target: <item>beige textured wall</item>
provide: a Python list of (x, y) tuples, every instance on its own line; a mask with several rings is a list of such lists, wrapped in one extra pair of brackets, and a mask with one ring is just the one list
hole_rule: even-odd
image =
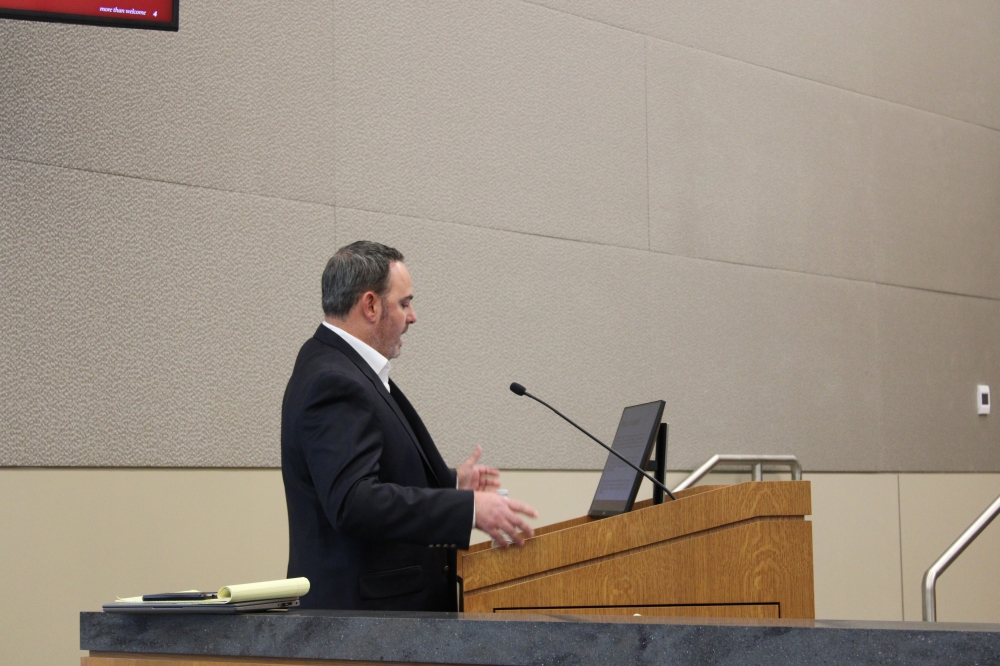
[(0, 20), (0, 283), (0, 465), (268, 467), (278, 464), (279, 402), (296, 350), (319, 321), (318, 273), (337, 245), (363, 236), (396, 244), (410, 257), (420, 317), (395, 372), (451, 460), (482, 441), (496, 463), (508, 468), (595, 469), (604, 459), (572, 430), (505, 389), (518, 379), (608, 437), (624, 404), (662, 397), (671, 429), (671, 467), (690, 468), (715, 452), (796, 453), (812, 471), (1000, 471), (1000, 420), (974, 416), (975, 383), (1000, 384), (1000, 17), (999, 2), (770, 3), (751, 7), (741, 2), (380, 2), (342, 0), (288, 9), (279, 3), (185, 1), (178, 34)]
[(296, 351), (319, 321), (319, 271), (336, 246), (362, 236), (396, 244), (408, 255), (417, 291), (418, 323), (394, 372), (452, 460), (482, 441), (501, 466), (526, 469), (596, 469), (604, 459), (538, 406), (514, 399), (505, 386), (515, 379), (551, 399), (602, 436), (611, 436), (622, 405), (662, 397), (671, 427), (671, 467), (690, 468), (715, 452), (795, 453), (813, 471), (1000, 471), (1000, 420), (974, 416), (974, 384), (1000, 384), (1000, 110), (1000, 2), (853, 2), (803, 9), (801, 3), (673, 2), (314, 2), (288, 12), (280, 3), (188, 1), (176, 34), (0, 20), (0, 309), (0, 466), (277, 466), (279, 403)]
[[(287, 530), (281, 478), (277, 470), (189, 470), (0, 469), (0, 586), (7, 602), (0, 606), (0, 663), (32, 666), (78, 664), (78, 612), (95, 609), (116, 596), (174, 589), (216, 589), (225, 584), (283, 577), (287, 558)], [(903, 620), (920, 620), (919, 581), (924, 570), (1000, 491), (1000, 474), (812, 474), (815, 588), (817, 617), (831, 619)], [(1000, 526), (994, 525), (942, 576), (939, 585), (939, 616), (942, 621), (1000, 622)], [(599, 475), (588, 471), (504, 471), (501, 479), (512, 495), (533, 503), (541, 513), (538, 523), (546, 524), (586, 513)], [(739, 482), (747, 476), (719, 475), (708, 482)], [(681, 473), (669, 474), (671, 486), (683, 478)]]
[[(817, 615), (828, 618), (919, 619), (919, 580), (924, 569), (1000, 490), (1000, 446), (1000, 420), (974, 416), (974, 384), (1000, 385), (1000, 15), (997, 0), (951, 3), (922, 0), (838, 3), (574, 0), (392, 3), (340, 0), (312, 5), (184, 0), (178, 34), (0, 20), (0, 467), (0, 583), (11, 602), (0, 607), (0, 663), (75, 663), (76, 613), (121, 594), (282, 576), (287, 547), (280, 475), (274, 470), (195, 469), (277, 466), (280, 398), (298, 347), (319, 323), (319, 272), (337, 246), (361, 236), (396, 244), (410, 257), (420, 319), (394, 372), (453, 463), (482, 442), (490, 462), (509, 469), (504, 485), (542, 510), (543, 524), (584, 513), (598, 476), (603, 456), (569, 427), (505, 389), (517, 379), (608, 438), (623, 404), (666, 399), (672, 469), (690, 468), (716, 452), (796, 453), (808, 472), (981, 472), (977, 474), (813, 474)], [(941, 579), (939, 615), (944, 620), (999, 621), (995, 527)], [(19, 466), (163, 466), (184, 470), (10, 469)]]

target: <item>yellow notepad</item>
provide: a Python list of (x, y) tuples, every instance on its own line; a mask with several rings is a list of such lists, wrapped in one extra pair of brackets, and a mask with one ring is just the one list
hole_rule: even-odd
[(136, 604), (136, 603), (163, 604), (193, 604), (212, 605), (292, 598), (305, 595), (310, 590), (310, 584), (307, 578), (298, 578), (225, 586), (218, 591), (217, 598), (201, 600), (144, 602), (141, 596), (115, 599), (118, 602)]

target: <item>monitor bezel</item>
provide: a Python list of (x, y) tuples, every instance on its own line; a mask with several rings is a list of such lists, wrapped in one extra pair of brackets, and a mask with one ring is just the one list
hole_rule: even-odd
[[(600, 481), (590, 508), (587, 515), (593, 518), (603, 518), (623, 514), (632, 510), (642, 481), (644, 477), (635, 471), (635, 478), (627, 500), (623, 503), (618, 500), (596, 500), (596, 494), (600, 487)], [(646, 468), (650, 460), (658, 429), (661, 424), (666, 401), (659, 400), (633, 405), (629, 405), (623, 409), (622, 416), (624, 417), (625, 411), (631, 408), (654, 404), (658, 404), (657, 416), (643, 451), (643, 455), (638, 466), (642, 469)], [(602, 471), (601, 480), (606, 471), (609, 461), (614, 457), (609, 453)], [(612, 449), (615, 444), (612, 440)]]
[(179, 0), (173, 0), (172, 22), (168, 23), (141, 20), (72, 14), (64, 14), (31, 10), (0, 8), (0, 19), (9, 19), (97, 26), (169, 31), (175, 32), (179, 31)]

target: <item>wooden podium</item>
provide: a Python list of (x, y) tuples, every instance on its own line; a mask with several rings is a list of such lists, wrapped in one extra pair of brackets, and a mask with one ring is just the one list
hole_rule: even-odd
[(602, 519), (583, 517), (537, 529), (523, 548), (493, 548), (487, 541), (458, 554), (458, 572), (463, 580), (463, 600), (465, 612), (619, 615), (656, 615), (746, 618), (815, 618), (811, 522), (803, 519), (812, 512), (809, 481), (779, 481), (696, 487), (677, 493), (677, 500), (655, 505), (644, 501), (629, 513)]

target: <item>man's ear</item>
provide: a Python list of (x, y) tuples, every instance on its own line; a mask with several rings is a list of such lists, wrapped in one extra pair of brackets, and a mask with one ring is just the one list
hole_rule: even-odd
[(360, 300), (361, 311), (366, 321), (373, 324), (377, 322), (380, 316), (381, 300), (373, 291), (368, 291), (363, 294)]

